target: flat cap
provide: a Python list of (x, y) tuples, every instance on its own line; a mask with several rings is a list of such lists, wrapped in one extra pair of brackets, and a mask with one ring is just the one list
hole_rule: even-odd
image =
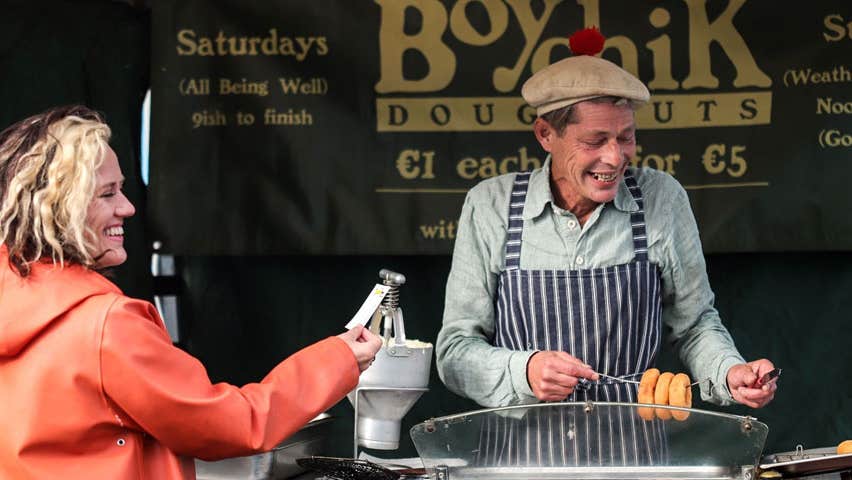
[(556, 62), (538, 71), (524, 83), (521, 93), (525, 101), (536, 110), (539, 116), (551, 111), (583, 101), (602, 96), (613, 96), (625, 98), (641, 104), (649, 101), (650, 95), (646, 86), (635, 76), (610, 61), (590, 55), (576, 55)]

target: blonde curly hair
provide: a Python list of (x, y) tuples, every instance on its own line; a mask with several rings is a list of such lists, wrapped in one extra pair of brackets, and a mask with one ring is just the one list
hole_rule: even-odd
[(94, 233), (86, 224), (88, 207), (93, 198), (96, 185), (96, 173), (106, 153), (111, 132), (98, 113), (82, 105), (55, 108), (16, 123), (0, 133), (0, 242), (8, 248), (9, 262), (23, 278), (28, 275), (34, 262), (50, 259), (56, 264), (75, 263), (90, 269), (96, 263), (92, 256)]

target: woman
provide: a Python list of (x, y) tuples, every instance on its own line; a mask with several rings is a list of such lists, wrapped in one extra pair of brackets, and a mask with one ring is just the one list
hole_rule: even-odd
[(134, 208), (122, 192), (123, 177), (115, 154), (107, 143), (111, 132), (98, 115), (85, 107), (63, 107), (23, 120), (0, 133), (0, 396), (0, 478), (109, 478), (180, 479), (195, 478), (193, 456), (208, 460), (268, 451), (352, 390), (382, 344), (380, 339), (360, 327), (309, 346), (277, 365), (261, 382), (240, 387), (223, 383), (211, 384), (201, 363), (173, 345), (155, 308), (147, 302), (128, 297), (97, 271), (125, 262), (123, 221), (134, 214)]

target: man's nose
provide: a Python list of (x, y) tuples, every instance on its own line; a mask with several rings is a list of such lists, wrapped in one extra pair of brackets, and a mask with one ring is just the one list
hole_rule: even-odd
[(622, 147), (617, 140), (613, 140), (606, 143), (601, 156), (601, 160), (608, 164), (615, 166), (619, 166), (623, 162), (624, 154)]

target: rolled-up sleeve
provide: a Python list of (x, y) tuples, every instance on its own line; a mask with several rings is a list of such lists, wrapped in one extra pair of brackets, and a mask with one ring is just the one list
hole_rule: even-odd
[(320, 413), (336, 403), (357, 384), (359, 372), (354, 354), (340, 338), (330, 337), (301, 350), (280, 363), (260, 382), (239, 387), (225, 383), (211, 383), (203, 366), (198, 360), (173, 345), (154, 307), (146, 302), (119, 297), (109, 310), (104, 323), (101, 345), (101, 378), (104, 394), (148, 434), (176, 453), (211, 460), (270, 450)]

